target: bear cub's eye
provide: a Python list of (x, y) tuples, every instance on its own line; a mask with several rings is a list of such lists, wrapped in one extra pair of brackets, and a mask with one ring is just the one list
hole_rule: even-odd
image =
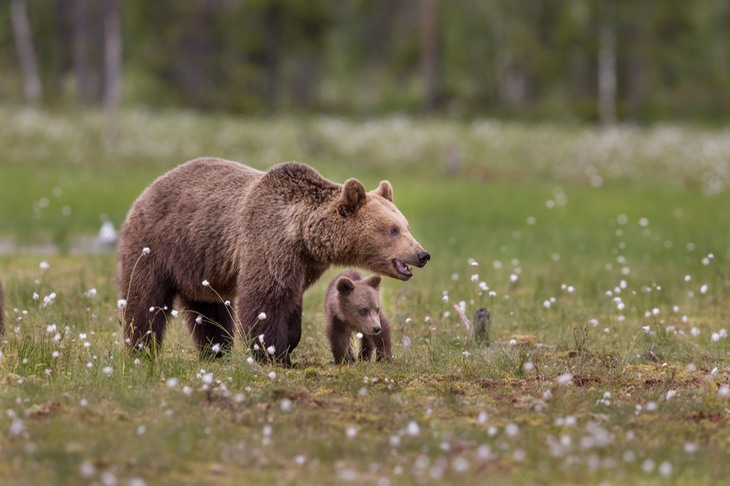
[(395, 227), (392, 227), (390, 230), (390, 236), (394, 237), (399, 235), (400, 231), (399, 232), (399, 228)]
[(363, 317), (367, 317), (369, 312), (367, 308), (363, 308), (359, 310), (359, 314)]

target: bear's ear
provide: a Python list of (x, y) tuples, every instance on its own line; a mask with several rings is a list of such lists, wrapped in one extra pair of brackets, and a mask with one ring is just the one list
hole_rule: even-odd
[(355, 286), (353, 281), (347, 277), (341, 277), (336, 284), (337, 291), (342, 294), (348, 294), (354, 290)]
[(364, 279), (364, 283), (376, 290), (378, 289), (382, 280), (381, 276), (376, 274)]
[(373, 193), (377, 195), (382, 197), (391, 202), (393, 201), (393, 190), (391, 185), (388, 180), (384, 180), (380, 182), (379, 186)]
[(366, 192), (362, 183), (358, 179), (351, 178), (344, 183), (342, 191), (342, 202), (341, 206), (346, 212), (351, 214), (357, 211), (366, 201)]

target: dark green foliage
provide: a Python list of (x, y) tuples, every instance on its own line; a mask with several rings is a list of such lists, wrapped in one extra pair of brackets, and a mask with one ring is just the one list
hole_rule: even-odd
[[(338, 113), (367, 114), (396, 111), (419, 112), (424, 96), (424, 75), (421, 68), (424, 37), (437, 37), (435, 106), (440, 112), (470, 116), (484, 114), (545, 119), (596, 120), (599, 31), (607, 25), (616, 37), (617, 119), (644, 122), (668, 118), (722, 120), (730, 110), (730, 29), (729, 2), (613, 2), (565, 0), (547, 1), (523, 0), (436, 2), (436, 29), (424, 31), (422, 14), (427, 2), (387, 0), (348, 2), (329, 0), (219, 0), (176, 2), (125, 0), (122, 4), (124, 55), (124, 102), (157, 106), (180, 106), (245, 114), (321, 110)], [(76, 92), (74, 5), (88, 2), (88, 62), (90, 69), (87, 98), (102, 101), (104, 40), (102, 2), (67, 0), (29, 2), (29, 15), (47, 105), (85, 104)], [(20, 101), (22, 92), (7, 1), (0, 4), (0, 66), (6, 74), (0, 82), (0, 100)]]

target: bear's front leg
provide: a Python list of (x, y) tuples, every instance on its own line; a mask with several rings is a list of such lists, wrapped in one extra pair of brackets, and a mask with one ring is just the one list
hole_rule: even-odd
[(301, 321), (302, 315), (301, 302), (292, 302), (292, 299), (268, 300), (257, 304), (250, 300), (241, 299), (239, 303), (239, 318), (243, 338), (248, 341), (253, 351), (253, 355), (258, 362), (265, 363), (275, 362), (287, 367), (291, 366), (290, 354), (299, 343), (301, 335)]

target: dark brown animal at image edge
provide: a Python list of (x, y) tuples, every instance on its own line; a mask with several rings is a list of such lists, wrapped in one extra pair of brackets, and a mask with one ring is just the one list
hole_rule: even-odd
[(379, 291), (381, 278), (378, 274), (366, 277), (355, 269), (349, 269), (340, 273), (329, 283), (324, 300), (324, 310), (327, 323), (326, 330), (335, 363), (352, 362), (356, 360), (351, 345), (352, 333), (361, 333), (359, 359), (370, 360), (373, 351), (375, 351), (377, 361), (392, 360), (390, 324), (382, 312)]
[[(264, 172), (230, 161), (206, 157), (185, 163), (154, 181), (134, 203), (120, 232), (118, 285), (126, 306), (121, 310), (125, 341), (130, 348), (161, 345), (174, 300), (201, 353), (230, 349), (236, 327), (262, 362), (273, 358), (285, 365), (290, 365), (290, 355), (301, 339), (302, 294), (332, 265), (353, 266), (401, 280), (412, 278), (411, 266), (423, 267), (431, 257), (409, 233), (407, 220), (392, 202), (393, 189), (387, 180), (368, 193), (360, 181), (351, 178), (342, 185), (326, 180), (310, 167), (295, 162), (279, 164)], [(147, 255), (141, 252), (146, 246), (151, 250)]]

